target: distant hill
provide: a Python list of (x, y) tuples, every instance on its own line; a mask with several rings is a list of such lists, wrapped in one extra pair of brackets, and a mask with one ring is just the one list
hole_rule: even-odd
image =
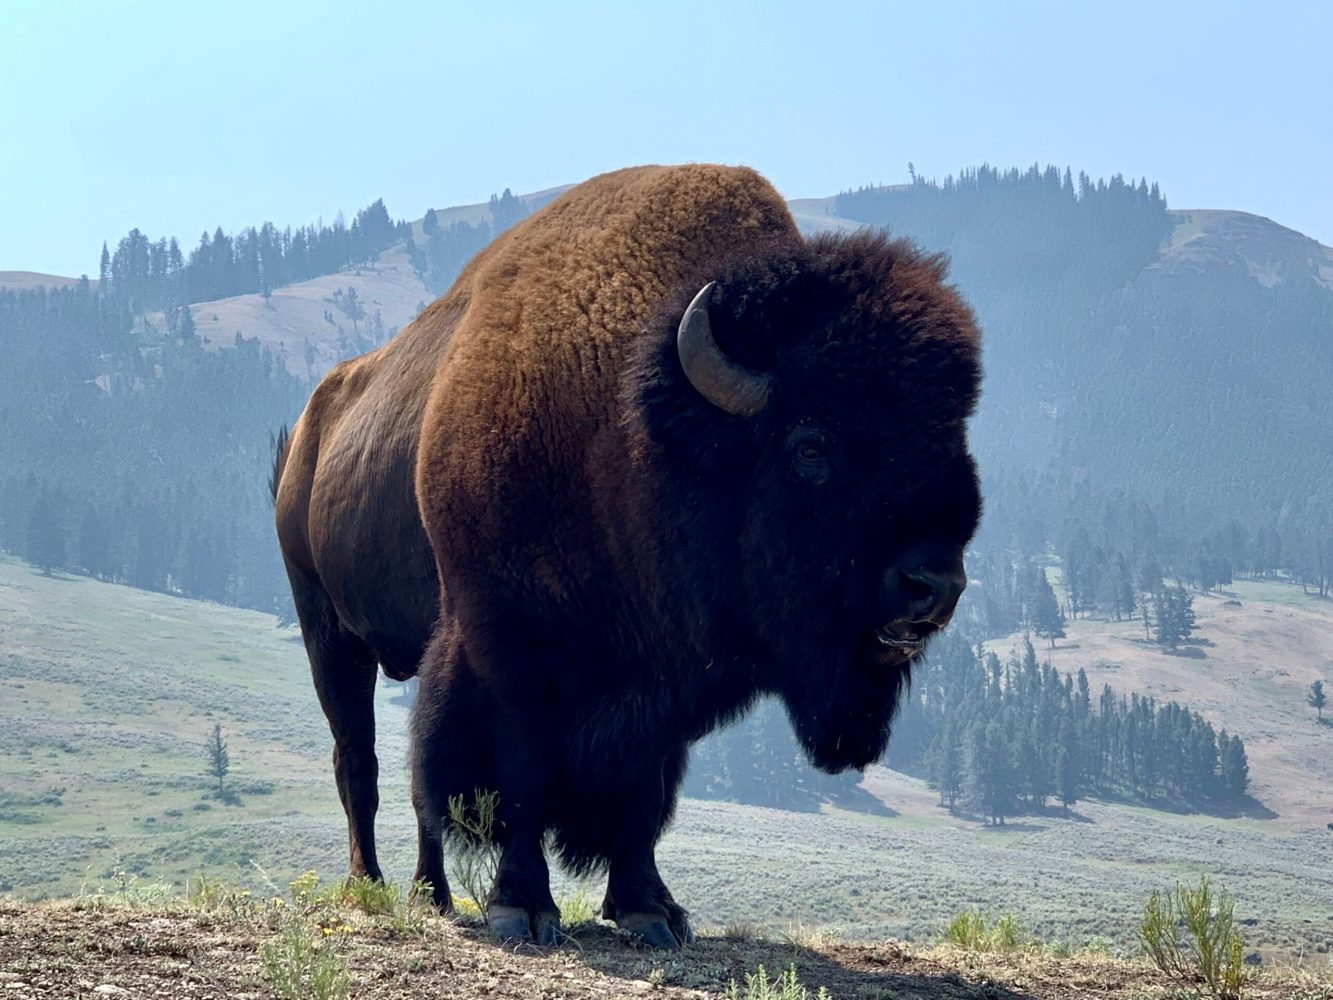
[[(874, 187), (789, 204), (807, 234), (882, 225), (951, 256), (952, 277), (974, 305), (984, 330), (986, 380), (973, 434), (989, 510), (977, 548), (1037, 553), (1062, 544), (1068, 524), (1082, 520), (1098, 545), (1120, 548), (1134, 561), (1152, 538), (1167, 538), (1151, 554), (1168, 568), (1192, 557), (1191, 547), (1235, 518), (1251, 538), (1280, 536), (1280, 548), (1259, 571), (1281, 570), (1327, 589), (1333, 550), (1333, 303), (1333, 250), (1268, 220), (1241, 212), (1168, 209), (1162, 193), (1144, 182), (1096, 181), (1052, 169), (1005, 172), (982, 167), (945, 181)], [(287, 274), (329, 272), (259, 292), (195, 302), (184, 312), (138, 314), (134, 303), (202, 287), (266, 287), (235, 280), (276, 232), (271, 225), (201, 242), (182, 281), (153, 284), (151, 261), (173, 247), (133, 231), (111, 258), (107, 296), (58, 276), (8, 273), (28, 290), (0, 289), (0, 363), (28, 375), (0, 406), (14, 432), (0, 447), (0, 546), (27, 554), (39, 516), (54, 511), (54, 556), (106, 576), (269, 609), (286, 603), (262, 489), (269, 431), (294, 420), (315, 381), (340, 358), (372, 349), (412, 320), (491, 236), (559, 193), (557, 189), (438, 209), (412, 222), (392, 223), (381, 201), (358, 213), (351, 227), (310, 227), (278, 241), (292, 257)], [(1100, 530), (1117, 494), (1151, 505), (1155, 523), (1113, 547)], [(149, 279), (131, 278), (148, 252)], [(34, 285), (61, 286), (40, 302)], [(338, 271), (332, 260), (362, 261)]]
[[(0, 271), (0, 289), (19, 291), (42, 287), (51, 288), (62, 288), (77, 285), (81, 279), (77, 278), (26, 271)], [(91, 283), (95, 288), (97, 283), (94, 279)]]

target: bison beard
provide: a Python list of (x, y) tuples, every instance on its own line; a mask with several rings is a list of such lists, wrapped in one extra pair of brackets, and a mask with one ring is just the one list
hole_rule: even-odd
[[(882, 755), (913, 658), (950, 616), (964, 584), (961, 554), (976, 527), (981, 502), (965, 433), (979, 385), (978, 337), (969, 309), (945, 282), (942, 262), (877, 234), (803, 241), (774, 189), (748, 169), (642, 167), (596, 178), (566, 193), (479, 253), (450, 291), (386, 347), (333, 370), (316, 391), (281, 462), (278, 525), (319, 694), (335, 738), (335, 770), (348, 817), (353, 869), (378, 874), (373, 845), (375, 758), (370, 700), (375, 659), (406, 672), (420, 659), (420, 686), (412, 723), (412, 790), (419, 823), (418, 879), (429, 882), (442, 909), (451, 904), (441, 851), (452, 797), (495, 791), (501, 861), (486, 913), (496, 935), (553, 943), (561, 937), (543, 845), (548, 836), (568, 868), (608, 872), (603, 914), (656, 947), (680, 947), (693, 933), (656, 869), (655, 844), (672, 817), (689, 743), (745, 711), (761, 693), (778, 694), (811, 761), (829, 771), (863, 767)], [(428, 647), (429, 605), (439, 613)]]

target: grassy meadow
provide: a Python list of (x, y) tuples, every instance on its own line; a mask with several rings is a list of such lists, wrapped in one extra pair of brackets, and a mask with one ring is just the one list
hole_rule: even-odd
[[(73, 896), (124, 879), (175, 884), (202, 872), (256, 887), (281, 886), (307, 868), (332, 878), (345, 872), (345, 827), (329, 764), (331, 741), (313, 693), (298, 633), (269, 616), (70, 577), (46, 577), (18, 561), (0, 560), (0, 894), (27, 899)], [(704, 926), (752, 925), (792, 934), (928, 941), (958, 911), (970, 907), (1012, 914), (1044, 940), (1080, 946), (1101, 938), (1111, 950), (1133, 951), (1133, 927), (1149, 891), (1207, 872), (1236, 895), (1247, 948), (1274, 960), (1326, 965), (1333, 934), (1333, 834), (1319, 827), (1252, 818), (1218, 819), (1084, 801), (1070, 814), (1020, 818), (996, 829), (947, 815), (921, 782), (883, 769), (871, 769), (865, 782), (896, 814), (884, 818), (835, 811), (815, 816), (686, 799), (660, 850), (661, 867), (674, 892)], [(378, 693), (382, 802), (379, 828), (382, 858), (391, 879), (410, 878), (416, 845), (405, 772), (405, 711), (387, 681)], [(219, 722), (232, 759), (223, 797), (208, 774), (204, 745)]]

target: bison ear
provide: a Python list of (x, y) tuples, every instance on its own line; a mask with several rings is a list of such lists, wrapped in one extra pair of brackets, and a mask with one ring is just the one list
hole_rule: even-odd
[(688, 306), (679, 325), (677, 339), (677, 352), (686, 377), (695, 390), (716, 407), (735, 415), (747, 417), (755, 415), (767, 405), (771, 391), (772, 376), (750, 370), (727, 356), (713, 339), (707, 307), (717, 282), (710, 282), (701, 289)]

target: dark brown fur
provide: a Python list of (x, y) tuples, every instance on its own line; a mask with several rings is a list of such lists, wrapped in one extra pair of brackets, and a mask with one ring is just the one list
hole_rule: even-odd
[[(335, 771), (349, 816), (353, 867), (373, 873), (373, 663), (402, 676), (413, 671), (438, 610), (413, 722), (413, 794), (422, 828), (419, 874), (447, 901), (439, 844), (449, 797), (485, 788), (499, 792), (502, 862), (490, 909), (497, 929), (551, 940), (556, 925), (541, 842), (549, 831), (568, 865), (610, 868), (605, 914), (659, 945), (688, 939), (688, 922), (657, 874), (652, 850), (673, 809), (688, 744), (770, 691), (781, 696), (813, 761), (831, 770), (864, 765), (882, 753), (910, 655), (888, 652), (874, 640), (876, 626), (907, 619), (903, 574), (925, 565), (956, 575), (980, 507), (964, 429), (978, 390), (977, 337), (969, 310), (943, 282), (943, 264), (876, 235), (802, 241), (777, 193), (752, 170), (693, 165), (629, 169), (586, 181), (501, 237), (471, 263), (451, 290), (388, 346), (330, 371), (293, 432), (278, 490), (278, 524), (320, 696), (335, 736)], [(720, 282), (709, 311), (717, 344), (737, 362), (774, 376), (770, 403), (750, 419), (718, 410), (688, 383), (675, 352), (675, 328), (692, 294), (710, 279)], [(920, 628), (925, 633), (947, 620), (952, 602)]]

